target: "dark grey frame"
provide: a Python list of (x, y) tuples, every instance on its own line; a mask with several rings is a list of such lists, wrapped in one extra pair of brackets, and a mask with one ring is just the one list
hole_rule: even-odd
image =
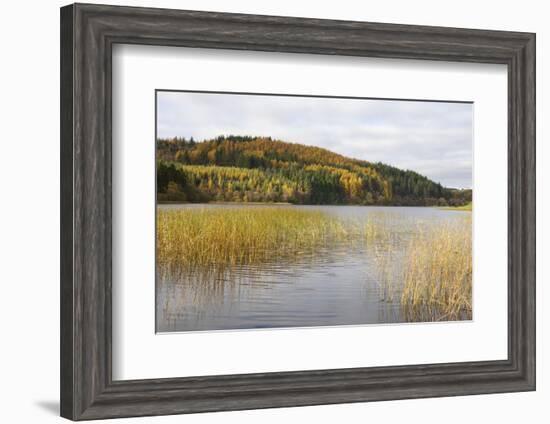
[[(232, 410), (523, 391), (535, 390), (535, 34), (478, 30), (187, 11), (76, 4), (61, 8), (61, 392), (61, 416), (75, 420)], [(161, 45), (285, 52), (507, 64), (509, 78), (508, 173), (508, 359), (491, 361), (196, 377), (115, 381), (111, 377), (111, 241), (112, 227), (111, 204), (111, 51), (114, 43)]]

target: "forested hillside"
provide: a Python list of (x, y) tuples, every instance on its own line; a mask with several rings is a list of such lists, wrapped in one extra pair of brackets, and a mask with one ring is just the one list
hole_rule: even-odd
[(157, 195), (159, 201), (182, 201), (195, 202), (218, 201), (249, 202), (287, 202), (299, 204), (431, 205), (461, 205), (471, 201), (471, 190), (454, 190), (446, 188), (413, 171), (400, 169), (383, 164), (351, 159), (322, 148), (274, 140), (268, 137), (232, 136), (221, 136), (215, 139), (198, 142), (181, 138), (157, 139)]

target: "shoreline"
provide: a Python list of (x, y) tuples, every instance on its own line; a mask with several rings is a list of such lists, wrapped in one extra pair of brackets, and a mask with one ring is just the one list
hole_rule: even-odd
[(336, 206), (340, 207), (344, 206), (363, 207), (394, 207), (417, 208), (434, 208), (442, 210), (459, 211), (472, 211), (472, 204), (455, 207), (445, 206), (447, 207), (420, 205), (388, 205), (374, 204), (370, 205), (354, 204), (297, 204), (286, 202), (238, 202), (222, 201), (200, 202), (165, 201), (157, 201), (156, 206), (169, 205), (231, 205), (254, 206)]
[(453, 207), (454, 206), (440, 207), (438, 208), (444, 210), (457, 211), (463, 211), (472, 212), (473, 208), (473, 205), (471, 201), (470, 203), (469, 203), (465, 205)]

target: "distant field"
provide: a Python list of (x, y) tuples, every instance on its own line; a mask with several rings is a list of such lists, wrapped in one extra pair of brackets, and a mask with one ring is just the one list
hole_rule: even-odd
[(472, 211), (472, 202), (462, 206), (454, 207), (443, 207), (440, 209), (448, 210), (467, 211)]

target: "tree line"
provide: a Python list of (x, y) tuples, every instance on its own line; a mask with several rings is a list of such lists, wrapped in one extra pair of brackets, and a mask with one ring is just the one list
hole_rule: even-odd
[(157, 139), (157, 195), (159, 201), (182, 201), (195, 202), (218, 201), (247, 202), (287, 202), (299, 204), (352, 204), (375, 205), (461, 205), (471, 201), (471, 190), (455, 190), (446, 188), (413, 171), (400, 169), (380, 163), (375, 163), (349, 158), (322, 148), (275, 140), (268, 137), (236, 136), (221, 136), (214, 139), (197, 142), (192, 138)]

